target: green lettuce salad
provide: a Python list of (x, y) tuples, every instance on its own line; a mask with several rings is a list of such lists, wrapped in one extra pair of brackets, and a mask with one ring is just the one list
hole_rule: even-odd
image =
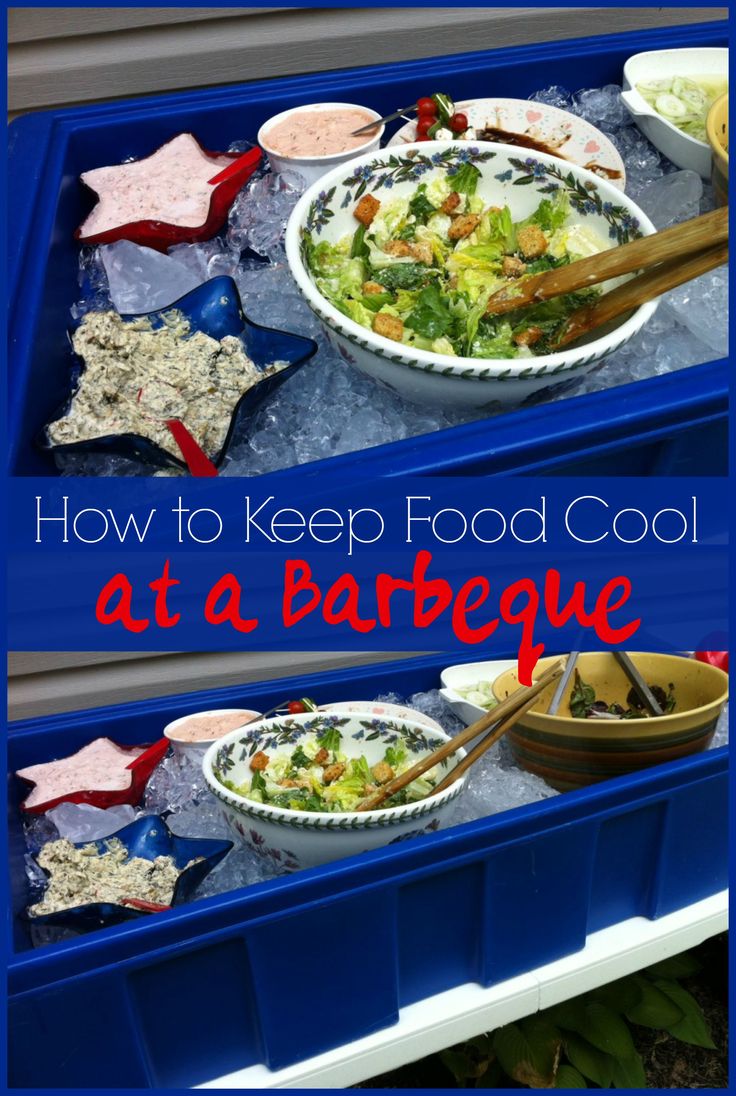
[(441, 175), (418, 185), (410, 196), (379, 200), (373, 195), (365, 195), (354, 209), (359, 226), (336, 243), (305, 237), (305, 260), (318, 290), (341, 312), (363, 326), (403, 344), (441, 354), (486, 359), (509, 359), (549, 353), (555, 349), (555, 339), (572, 312), (594, 300), (601, 291), (594, 287), (499, 315), (486, 315), (490, 295), (533, 274), (559, 267), (605, 249), (610, 245), (588, 226), (568, 223), (569, 197), (562, 188), (542, 199), (532, 215), (514, 223), (509, 207), (487, 206), (476, 191), (481, 172), (468, 161), (453, 175)]
[[(270, 755), (262, 751), (257, 752), (250, 760), (251, 779), (239, 785), (221, 778), (224, 785), (247, 799), (277, 807), (310, 812), (350, 812), (382, 785), (405, 772), (415, 764), (418, 758), (410, 755), (400, 740), (387, 747), (381, 760), (371, 767), (365, 756), (350, 758), (340, 749), (341, 733), (333, 727), (319, 734), (306, 736), (290, 753), (281, 752)], [(391, 807), (420, 800), (432, 793), (436, 784), (436, 768), (430, 770), (384, 801), (382, 807)]]

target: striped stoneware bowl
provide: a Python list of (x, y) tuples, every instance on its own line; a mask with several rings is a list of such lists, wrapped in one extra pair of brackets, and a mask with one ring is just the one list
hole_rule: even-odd
[[(631, 657), (649, 685), (672, 686), (677, 704), (671, 713), (661, 717), (630, 720), (591, 720), (571, 717), (569, 708), (570, 684), (555, 717), (545, 714), (555, 688), (555, 682), (542, 692), (533, 708), (507, 733), (516, 762), (560, 790), (570, 790), (698, 752), (707, 747), (715, 731), (717, 720), (728, 698), (728, 675), (715, 667), (676, 655), (635, 652)], [(610, 652), (580, 654), (577, 665), (582, 680), (594, 687), (597, 699), (629, 706), (626, 700), (631, 684)], [(493, 692), (500, 701), (519, 686), (515, 668), (502, 674), (493, 684)], [(556, 659), (548, 658), (539, 661), (535, 676), (539, 676)]]

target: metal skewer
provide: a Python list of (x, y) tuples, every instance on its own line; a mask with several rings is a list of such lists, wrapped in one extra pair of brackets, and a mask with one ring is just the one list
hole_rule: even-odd
[(654, 716), (662, 716), (664, 712), (650, 689), (627, 653), (620, 651), (612, 651), (614, 656), (621, 666), (642, 700)]
[(556, 715), (560, 704), (573, 672), (579, 656), (579, 652), (571, 652), (568, 657), (564, 671), (558, 683), (547, 710), (547, 714), (552, 715)]

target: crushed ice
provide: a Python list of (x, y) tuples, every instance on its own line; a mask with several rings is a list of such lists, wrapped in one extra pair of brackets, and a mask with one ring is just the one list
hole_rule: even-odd
[[(110, 307), (110, 293), (118, 306), (130, 312), (149, 311), (170, 304), (190, 288), (218, 274), (234, 276), (249, 317), (261, 324), (310, 336), (319, 343), (318, 356), (279, 389), (243, 433), (236, 434), (222, 475), (256, 475), (443, 429), (482, 416), (471, 412), (413, 405), (348, 366), (327, 342), (320, 325), (300, 295), (288, 271), (283, 244), (284, 227), (305, 183), (295, 171), (274, 175), (261, 168), (234, 202), (225, 232), (207, 243), (177, 245), (167, 257), (132, 244), (81, 250), (79, 277), (82, 297), (71, 311), (77, 321), (89, 309)], [(583, 377), (578, 387), (551, 400), (600, 390), (695, 365), (724, 355), (727, 349), (728, 273), (724, 266), (666, 295), (656, 315), (621, 351), (607, 359), (599, 369)], [(626, 166), (627, 191), (660, 229), (714, 208), (712, 188), (691, 171), (680, 171), (659, 154), (635, 126), (624, 107), (618, 84), (573, 93), (558, 85), (538, 91), (531, 99), (569, 110), (603, 130), (618, 149)], [(58, 456), (61, 470), (69, 474), (148, 475), (148, 469), (131, 461), (100, 456)], [(252, 146), (240, 141), (230, 148), (236, 152)]]

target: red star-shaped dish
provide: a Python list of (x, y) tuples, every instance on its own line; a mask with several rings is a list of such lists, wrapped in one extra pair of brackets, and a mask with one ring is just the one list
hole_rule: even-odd
[(98, 738), (69, 757), (27, 767), (17, 771), (16, 776), (35, 785), (21, 806), (23, 810), (35, 814), (44, 813), (62, 802), (87, 803), (105, 809), (113, 805), (126, 804), (136, 805), (140, 800), (146, 784), (153, 770), (167, 751), (170, 742), (164, 737), (152, 746), (122, 747), (106, 738)]
[(74, 236), (79, 242), (88, 244), (109, 243), (124, 239), (164, 252), (173, 244), (208, 240), (222, 227), (235, 196), (252, 174), (261, 159), (260, 149), (254, 148), (244, 154), (211, 152), (204, 150), (192, 134), (183, 132), (145, 158), (121, 164), (97, 168), (82, 174), (81, 181), (97, 195), (97, 202)]

